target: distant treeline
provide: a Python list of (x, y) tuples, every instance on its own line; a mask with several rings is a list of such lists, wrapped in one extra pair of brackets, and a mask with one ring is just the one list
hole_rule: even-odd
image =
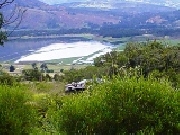
[[(106, 12), (97, 12), (97, 14), (111, 14), (114, 16), (120, 16), (119, 23), (115, 24), (110, 22), (105, 22), (102, 24), (97, 24), (90, 22), (86, 22), (86, 25), (82, 27), (72, 29), (68, 28), (63, 28), (63, 27), (58, 25), (58, 24), (59, 23), (54, 20), (49, 20), (49, 21), (46, 28), (42, 30), (30, 30), (26, 29), (22, 30), (22, 29), (15, 31), (11, 34), (12, 37), (31, 36), (49, 36), (54, 34), (58, 35), (63, 34), (73, 34), (86, 33), (99, 34), (100, 36), (109, 37), (127, 37), (138, 36), (142, 34), (143, 33), (153, 34), (159, 36), (180, 36), (180, 29), (178, 29), (180, 25), (179, 21), (177, 20), (180, 20), (180, 10), (176, 10), (178, 11), (166, 12), (159, 12), (157, 13), (145, 12), (137, 14), (133, 14), (133, 15), (129, 13), (116, 11)], [(75, 14), (73, 9), (73, 12), (70, 14)]]
[[(120, 25), (116, 24), (118, 25), (112, 24), (114, 25), (108, 24), (104, 24), (104, 26), (98, 29), (83, 28), (81, 29), (62, 29), (42, 30), (26, 30), (14, 31), (11, 35), (11, 37), (21, 37), (26, 36), (33, 37), (52, 36), (62, 36), (65, 34), (78, 34), (87, 33), (96, 34), (100, 36), (107, 37), (120, 38), (125, 37), (129, 37), (140, 36), (143, 34), (154, 34), (155, 36), (162, 37), (166, 36), (175, 37), (179, 37), (180, 35), (180, 29), (177, 28), (175, 29), (156, 28), (154, 25), (149, 25), (153, 27), (151, 28), (138, 29), (132, 28), (121, 28)], [(146, 27), (148, 27), (147, 25)]]

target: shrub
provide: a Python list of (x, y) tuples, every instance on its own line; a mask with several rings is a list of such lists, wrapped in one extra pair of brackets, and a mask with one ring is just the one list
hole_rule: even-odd
[(60, 72), (63, 73), (64, 71), (64, 69), (60, 69)]
[(63, 101), (63, 105), (61, 111), (60, 109), (57, 116), (58, 130), (60, 131), (64, 131), (71, 134), (74, 133), (93, 133), (108, 134), (131, 133), (139, 133), (146, 132), (148, 133), (153, 131), (153, 133), (178, 133), (179, 113), (179, 104), (178, 99), (179, 93), (173, 89), (165, 82), (160, 83), (154, 80), (145, 81), (142, 77), (138, 80), (132, 77), (131, 79), (127, 78), (122, 79), (118, 78), (114, 78), (113, 80), (100, 85), (93, 86), (93, 91), (85, 91), (84, 93), (67, 97)]
[(5, 86), (0, 86), (0, 120), (1, 118), (0, 125), (0, 134), (4, 135), (7, 134), (21, 134), (30, 133), (32, 129), (36, 124), (36, 111), (32, 109), (32, 108), (30, 104), (29, 105), (31, 97), (30, 94), (25, 92), (26, 87), (24, 86), (20, 86), (20, 85), (16, 87), (15, 86), (11, 87)]
[(26, 69), (22, 71), (22, 72), (24, 76), (27, 81), (39, 81), (42, 76), (41, 72), (37, 69), (36, 68), (34, 69)]
[(36, 94), (33, 96), (34, 100), (33, 101), (38, 104), (37, 105), (36, 107), (38, 107), (35, 109), (39, 109), (38, 110), (43, 112), (47, 112), (47, 111), (49, 107), (50, 101), (51, 103), (50, 96), (47, 95), (49, 94), (37, 94), (36, 96)]
[(46, 82), (52, 81), (52, 79), (50, 75), (48, 74), (46, 74), (45, 78)]
[(51, 117), (57, 114), (56, 113), (56, 112), (60, 104), (60, 100), (56, 101), (56, 96), (52, 94), (53, 95), (45, 94), (35, 94), (33, 97), (34, 108), (38, 110), (39, 118), (39, 122), (38, 120), (39, 126), (39, 128), (35, 129), (34, 130), (35, 133), (32, 134), (42, 134), (44, 133), (40, 133), (43, 131), (47, 131), (44, 134), (47, 134), (47, 132), (56, 132), (54, 127), (55, 123), (54, 125), (55, 120), (54, 122), (54, 117)]
[(55, 81), (60, 82), (64, 82), (65, 77), (66, 76), (62, 75), (55, 74), (54, 77)]
[(44, 82), (39, 82), (41, 83), (37, 82), (36, 84), (37, 90), (37, 92), (41, 93), (45, 93), (50, 92), (53, 88), (53, 84)]
[(3, 73), (0, 77), (0, 84), (7, 85), (13, 85), (15, 81), (15, 78), (9, 75), (10, 74)]
[(101, 78), (102, 76), (106, 76), (108, 75), (109, 67), (100, 67), (88, 66), (88, 67), (81, 69), (73, 69), (69, 71), (65, 71), (64, 74), (65, 72), (65, 81), (69, 83), (82, 81), (84, 79), (92, 79), (95, 74), (97, 78)]

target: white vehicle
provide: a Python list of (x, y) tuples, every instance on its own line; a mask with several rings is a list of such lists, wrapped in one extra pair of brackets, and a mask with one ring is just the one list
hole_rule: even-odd
[(66, 93), (69, 92), (84, 91), (85, 89), (85, 83), (87, 82), (83, 81), (80, 81), (82, 82), (76, 82), (78, 83), (72, 82), (74, 83), (65, 85), (65, 91)]

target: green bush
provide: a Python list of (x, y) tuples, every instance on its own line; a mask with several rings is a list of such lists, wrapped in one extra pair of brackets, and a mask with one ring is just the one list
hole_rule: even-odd
[(71, 134), (76, 133), (96, 133), (105, 134), (136, 133), (144, 133), (142, 132), (151, 133), (178, 133), (178, 123), (180, 123), (179, 118), (180, 113), (179, 108), (180, 105), (178, 101), (179, 93), (170, 87), (168, 83), (164, 82), (160, 83), (154, 80), (145, 81), (142, 77), (138, 80), (135, 78), (126, 78), (122, 79), (118, 78), (114, 78), (113, 80), (100, 85), (93, 86), (93, 91), (86, 91), (82, 94), (67, 96), (63, 101), (63, 105), (56, 118), (58, 130), (60, 131), (64, 131)]
[(55, 81), (58, 82), (64, 82), (65, 78), (65, 77), (66, 76), (62, 75), (55, 74), (54, 77)]
[(16, 81), (14, 77), (10, 76), (9, 74), (3, 73), (0, 77), (0, 84), (7, 85), (13, 85), (15, 82)]
[[(26, 69), (22, 71), (22, 73), (24, 77), (27, 81), (39, 81), (42, 76), (42, 73), (37, 69)], [(43, 78), (42, 77), (42, 79), (43, 79)]]
[(33, 97), (34, 108), (38, 110), (39, 115), (39, 119), (40, 118), (38, 122), (39, 122), (39, 128), (35, 128), (33, 132), (36, 132), (32, 134), (44, 134), (40, 132), (45, 131), (47, 131), (43, 133), (48, 134), (47, 132), (55, 132), (54, 124), (55, 120), (54, 122), (54, 117), (51, 117), (57, 114), (56, 113), (56, 112), (60, 104), (59, 98), (58, 101), (56, 100), (57, 98), (56, 96), (52, 94), (53, 95), (49, 94), (35, 94)]
[(31, 104), (30, 105), (31, 98), (30, 94), (25, 92), (26, 88), (25, 86), (20, 86), (20, 85), (16, 87), (15, 86), (11, 87), (5, 86), (0, 86), (0, 134), (3, 135), (21, 134), (30, 133), (32, 130), (35, 125), (36, 127), (36, 118), (37, 114), (35, 110), (33, 110)]
[(37, 92), (41, 93), (45, 93), (50, 92), (53, 88), (53, 84), (45, 82), (39, 82), (41, 83), (37, 82), (36, 84), (37, 90)]
[(77, 69), (73, 69), (69, 71), (65, 71), (64, 74), (65, 72), (65, 81), (69, 83), (82, 81), (84, 79), (92, 79), (94, 75), (98, 78), (100, 78), (104, 76), (107, 76), (109, 71), (109, 67), (101, 67), (89, 66), (85, 67), (87, 68)]

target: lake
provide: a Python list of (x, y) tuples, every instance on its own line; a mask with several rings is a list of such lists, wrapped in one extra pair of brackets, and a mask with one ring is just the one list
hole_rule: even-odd
[(41, 61), (54, 60), (61, 60), (69, 58), (74, 58), (72, 62), (70, 60), (68, 64), (77, 63), (77, 62), (82, 63), (92, 63), (94, 58), (104, 54), (107, 52), (111, 51), (113, 49), (113, 45), (109, 43), (105, 42), (101, 42), (97, 41), (89, 40), (82, 38), (59, 38), (57, 39), (31, 39), (25, 40), (21, 39), (13, 40), (6, 42), (2, 48), (1, 49), (0, 57), (0, 61), (15, 61), (13, 62), (17, 63), (20, 61), (26, 61), (37, 60)]

